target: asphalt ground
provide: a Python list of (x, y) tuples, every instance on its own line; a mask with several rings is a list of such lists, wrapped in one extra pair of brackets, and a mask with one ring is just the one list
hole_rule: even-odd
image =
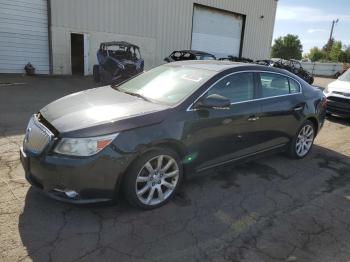
[[(170, 203), (158, 209), (146, 212), (132, 208), (122, 200), (116, 205), (77, 207), (52, 200), (33, 190), (25, 180), (18, 153), (29, 117), (44, 105), (64, 95), (94, 87), (91, 78), (67, 77), (36, 77), (0, 76), (0, 261), (189, 261), (350, 261), (350, 121), (334, 117), (328, 118), (317, 138), (311, 154), (302, 160), (292, 160), (283, 155), (267, 156), (259, 160), (238, 166), (229, 166), (211, 170), (185, 182), (180, 191)], [(317, 85), (326, 85), (329, 80), (316, 78)]]

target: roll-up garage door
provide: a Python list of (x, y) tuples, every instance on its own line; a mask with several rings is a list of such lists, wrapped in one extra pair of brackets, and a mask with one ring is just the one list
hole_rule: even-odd
[(36, 73), (41, 74), (49, 74), (49, 58), (48, 35), (47, 6), (47, 0), (0, 0), (0, 73), (24, 73), (24, 67), (29, 61), (36, 69)]
[(243, 22), (243, 17), (244, 16), (212, 8), (195, 5), (194, 7), (192, 37), (192, 49), (194, 50), (205, 51), (213, 54), (217, 56), (217, 58), (224, 57), (228, 55), (239, 56), (240, 50), (242, 32)]

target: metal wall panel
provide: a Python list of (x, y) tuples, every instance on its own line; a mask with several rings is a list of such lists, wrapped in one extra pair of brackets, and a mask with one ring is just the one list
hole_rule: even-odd
[(277, 4), (277, 0), (144, 0), (51, 0), (52, 10), (52, 28), (53, 40), (53, 59), (55, 73), (61, 73), (66, 74), (70, 72), (70, 53), (69, 38), (70, 32), (89, 33), (93, 42), (90, 49), (91, 65), (96, 62), (95, 53), (99, 42), (113, 39), (118, 40), (129, 40), (141, 46), (141, 50), (145, 55), (146, 69), (163, 63), (163, 59), (176, 49), (187, 49), (191, 48), (192, 28), (192, 20), (194, 3), (242, 14), (246, 16), (242, 56), (257, 59), (269, 58)]
[(48, 37), (47, 6), (47, 0), (0, 0), (0, 73), (24, 73), (24, 67), (29, 61), (36, 69), (36, 73), (41, 74), (49, 74), (49, 60)]

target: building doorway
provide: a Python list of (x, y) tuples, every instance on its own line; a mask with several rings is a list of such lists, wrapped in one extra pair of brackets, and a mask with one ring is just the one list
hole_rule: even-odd
[(84, 75), (84, 36), (83, 34), (71, 33), (71, 58), (72, 74), (75, 75)]

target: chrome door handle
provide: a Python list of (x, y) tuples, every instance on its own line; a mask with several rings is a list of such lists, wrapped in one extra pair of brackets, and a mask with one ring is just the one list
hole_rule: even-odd
[(299, 111), (303, 109), (303, 106), (296, 106), (298, 107), (294, 107), (293, 110), (295, 111)]
[(249, 121), (256, 121), (260, 119), (260, 117), (256, 116), (252, 116), (247, 119)]

